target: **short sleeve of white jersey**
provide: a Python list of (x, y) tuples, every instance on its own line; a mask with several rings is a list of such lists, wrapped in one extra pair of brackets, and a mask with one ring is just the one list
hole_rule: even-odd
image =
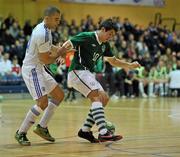
[(37, 36), (37, 45), (39, 53), (45, 53), (49, 51), (50, 51), (51, 47), (51, 44), (49, 40), (46, 41), (45, 33), (39, 33)]

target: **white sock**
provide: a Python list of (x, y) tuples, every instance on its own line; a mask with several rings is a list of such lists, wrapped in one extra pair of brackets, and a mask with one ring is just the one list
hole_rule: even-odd
[(39, 123), (41, 127), (46, 128), (49, 121), (53, 115), (54, 113), (54, 111), (57, 107), (58, 106), (54, 103), (50, 101), (49, 101), (48, 105), (44, 112), (42, 117)]
[(39, 116), (42, 111), (40, 107), (36, 105), (34, 105), (28, 112), (26, 116), (19, 129), (18, 133), (25, 132), (23, 133), (27, 133), (27, 132), (31, 126), (35, 123), (35, 119)]

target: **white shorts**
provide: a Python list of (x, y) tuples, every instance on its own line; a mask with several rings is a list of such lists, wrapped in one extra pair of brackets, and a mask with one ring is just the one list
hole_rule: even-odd
[(30, 93), (34, 100), (36, 100), (43, 96), (48, 94), (58, 85), (56, 81), (54, 80), (52, 76), (45, 71), (44, 67), (37, 67), (27, 66), (23, 66), (22, 69), (22, 75), (26, 85)]
[(104, 91), (104, 90), (100, 84), (95, 78), (95, 75), (93, 74), (88, 70), (74, 70), (68, 73), (68, 86), (71, 87), (72, 87), (78, 91), (86, 97), (87, 97), (89, 93), (93, 90), (95, 90)]

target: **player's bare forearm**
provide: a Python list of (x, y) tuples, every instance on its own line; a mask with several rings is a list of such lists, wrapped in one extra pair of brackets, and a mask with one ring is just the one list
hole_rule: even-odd
[(73, 49), (73, 45), (71, 41), (69, 40), (65, 42), (64, 42), (61, 48), (60, 46), (57, 51), (58, 55), (58, 57), (60, 57), (64, 58), (65, 57), (67, 52), (71, 51), (75, 51), (75, 49)]
[(63, 48), (65, 47), (60, 47), (53, 45), (52, 44), (50, 51), (49, 52), (49, 56), (52, 58), (56, 59), (61, 55), (66, 53), (66, 49)]
[(73, 48), (73, 46), (70, 40), (66, 41), (62, 46), (62, 47), (57, 46), (53, 45), (52, 45), (50, 50), (48, 50), (50, 51), (45, 53), (41, 53), (40, 52), (39, 57), (42, 63), (46, 64), (50, 64), (55, 62), (59, 57), (61, 58), (65, 58), (67, 52), (72, 51), (76, 51)]
[(44, 64), (50, 64), (55, 62), (56, 60), (56, 58), (52, 57), (50, 53), (48, 52), (46, 53), (39, 53), (39, 57), (38, 55), (40, 61)]
[(109, 62), (112, 66), (124, 68), (133, 69), (137, 68), (141, 66), (138, 62), (134, 62), (130, 63), (123, 60), (121, 60), (115, 57), (116, 56), (112, 57), (106, 57), (105, 55), (104, 60), (108, 62)]
[(56, 59), (59, 57), (63, 57), (64, 58), (65, 57), (67, 52), (75, 50), (73, 48), (73, 46), (70, 40), (66, 41), (62, 46), (63, 47), (52, 45), (50, 52), (50, 56), (53, 58), (57, 58)]

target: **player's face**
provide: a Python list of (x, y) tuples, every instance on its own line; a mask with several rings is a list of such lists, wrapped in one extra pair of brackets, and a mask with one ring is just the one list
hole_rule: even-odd
[(59, 13), (56, 13), (48, 17), (48, 19), (49, 27), (53, 29), (57, 28), (60, 22), (61, 16)]
[(113, 30), (109, 30), (107, 31), (103, 30), (102, 41), (102, 42), (106, 42), (110, 40), (114, 37), (115, 33), (115, 30), (111, 29)]

